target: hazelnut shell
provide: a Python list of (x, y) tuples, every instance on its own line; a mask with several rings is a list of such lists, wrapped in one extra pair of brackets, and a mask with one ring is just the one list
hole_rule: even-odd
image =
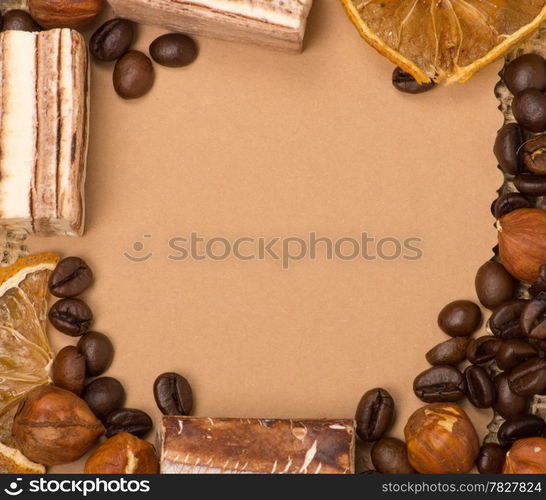
[(510, 274), (519, 280), (529, 283), (536, 281), (539, 276), (539, 267), (546, 263), (546, 211), (535, 208), (522, 208), (513, 211), (500, 218), (497, 222), (499, 249), (499, 254), (503, 265)]
[(55, 386), (41, 386), (29, 392), (26, 398), (21, 404), (15, 417), (13, 425), (13, 435), (18, 448), (26, 457), (35, 462), (47, 465), (58, 465), (75, 461), (87, 452), (101, 435), (105, 432), (104, 426), (93, 414), (85, 402), (73, 393)]
[(146, 441), (140, 439), (129, 433), (120, 433), (103, 442), (89, 457), (85, 465), (84, 472), (88, 474), (154, 474), (158, 473), (159, 468), (157, 456), (153, 445)]
[(33, 18), (43, 27), (47, 29), (56, 28), (67, 28), (78, 29), (86, 25), (96, 18), (101, 11), (104, 5), (104, 0), (29, 0), (30, 12)]
[(518, 440), (511, 448), (507, 454), (503, 470), (503, 474), (546, 474), (546, 438), (534, 437), (536, 438), (530, 438)]
[(479, 441), (474, 426), (464, 411), (457, 404), (443, 403), (435, 403), (420, 408), (410, 417), (404, 430), (408, 451), (408, 459), (414, 469), (421, 473), (432, 474), (467, 473), (474, 467), (474, 463), (479, 453)]

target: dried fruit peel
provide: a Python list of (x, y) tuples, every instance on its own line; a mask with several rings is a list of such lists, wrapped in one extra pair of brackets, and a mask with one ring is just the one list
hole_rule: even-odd
[(467, 81), (475, 72), (500, 57), (535, 31), (546, 18), (546, 0), (540, 0), (390, 0), (341, 0), (349, 17), (363, 38), (378, 51), (415, 78), (420, 83), (445, 81), (449, 83)]
[[(49, 366), (53, 357), (46, 333), (46, 319), (49, 276), (56, 266), (59, 258), (56, 254), (44, 253), (18, 259), (16, 263), (8, 267), (0, 268), (0, 417), (6, 413), (32, 389), (49, 382)], [(2, 421), (3, 427), (10, 423)]]

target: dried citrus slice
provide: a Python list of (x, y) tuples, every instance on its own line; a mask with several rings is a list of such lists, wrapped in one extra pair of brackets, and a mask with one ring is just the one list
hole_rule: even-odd
[(433, 81), (466, 81), (477, 71), (500, 56), (535, 30), (546, 17), (546, 0), (341, 0), (350, 18), (366, 41), (397, 65), (414, 76), (419, 83)]
[[(16, 263), (8, 267), (0, 268), (0, 416), (4, 415), (31, 389), (49, 382), (48, 370), (52, 359), (52, 354), (46, 334), (46, 325), (48, 286), (48, 280), (59, 259), (57, 255), (48, 253), (19, 258)], [(2, 427), (6, 425), (2, 418)]]
[(45, 468), (43, 465), (35, 463), (26, 458), (19, 450), (12, 448), (0, 443), (0, 473), (15, 474), (45, 474)]

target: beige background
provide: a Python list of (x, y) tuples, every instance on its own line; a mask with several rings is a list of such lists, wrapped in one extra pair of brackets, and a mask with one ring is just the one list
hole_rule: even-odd
[[(466, 85), (458, 85), (417, 96), (400, 95), (390, 84), (392, 66), (362, 41), (335, 0), (317, 0), (309, 20), (306, 50), (300, 57), (201, 38), (199, 59), (187, 69), (158, 68), (155, 89), (144, 99), (129, 103), (116, 97), (111, 84), (112, 65), (93, 64), (91, 141), (87, 189), (87, 232), (83, 238), (30, 239), (31, 251), (50, 250), (83, 256), (94, 268), (97, 283), (85, 296), (97, 316), (94, 328), (111, 336), (117, 348), (115, 361), (108, 374), (120, 378), (128, 392), (127, 406), (142, 408), (157, 417), (151, 387), (156, 376), (167, 369), (181, 372), (191, 381), (195, 395), (195, 416), (351, 417), (362, 393), (378, 384), (393, 392), (399, 413), (393, 435), (400, 436), (407, 417), (420, 404), (411, 391), (412, 378), (427, 366), (423, 353), (445, 338), (436, 325), (437, 312), (446, 302), (460, 298), (475, 298), (473, 283), (476, 267), (489, 258), (496, 239), (488, 207), (501, 180), (490, 149), (502, 118), (493, 94), (500, 62), (485, 70)], [(302, 261), (286, 272), (275, 262), (173, 262), (166, 259), (168, 238), (194, 231), (209, 236), (305, 236), (311, 231), (336, 237), (367, 231), (374, 236), (422, 237), (425, 256), (420, 262), (354, 262)], [(147, 244), (155, 257), (142, 264), (130, 263), (121, 255), (146, 233), (154, 234)], [(161, 30), (140, 28), (137, 46), (144, 50)], [(56, 348), (72, 340), (54, 330), (50, 333)], [(490, 415), (484, 411), (476, 422), (481, 432)], [(81, 471), (81, 463), (53, 470)]]

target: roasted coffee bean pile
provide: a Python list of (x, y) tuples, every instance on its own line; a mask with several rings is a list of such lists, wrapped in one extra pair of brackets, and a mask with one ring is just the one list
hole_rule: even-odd
[(76, 257), (69, 257), (60, 261), (50, 277), (49, 288), (51, 294), (61, 299), (52, 305), (49, 312), (49, 320), (54, 327), (66, 335), (80, 338), (76, 346), (70, 345), (60, 350), (53, 361), (51, 375), (53, 384), (59, 387), (73, 392), (84, 399), (91, 410), (105, 425), (107, 438), (123, 432), (132, 433), (141, 438), (146, 436), (153, 427), (152, 419), (144, 412), (138, 409), (124, 408), (126, 393), (120, 381), (112, 377), (102, 376), (109, 368), (114, 358), (114, 347), (108, 337), (101, 333), (89, 330), (92, 324), (93, 316), (91, 309), (80, 297), (93, 283), (94, 279), (91, 269), (83, 259)]
[[(116, 62), (113, 73), (113, 82), (114, 88), (118, 95), (125, 99), (137, 99), (148, 93), (153, 86), (155, 78), (155, 72), (152, 61), (146, 54), (136, 50), (131, 50), (135, 37), (135, 27), (132, 22), (121, 18), (117, 18), (108, 21), (98, 28), (92, 36), (89, 43), (91, 53), (96, 60), (104, 62)], [(177, 68), (186, 66), (194, 61), (198, 54), (198, 46), (192, 38), (183, 34), (173, 33), (160, 36), (150, 45), (149, 52), (155, 62), (166, 67)]]

